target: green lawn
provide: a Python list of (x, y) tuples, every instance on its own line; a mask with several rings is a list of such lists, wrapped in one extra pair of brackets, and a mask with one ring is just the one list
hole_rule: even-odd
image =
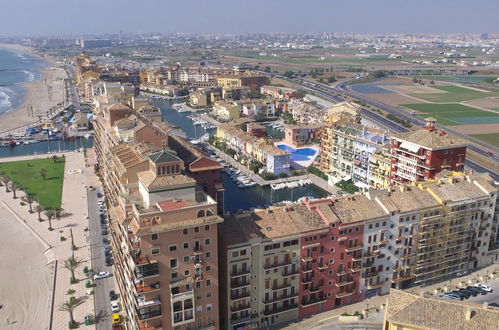
[[(496, 117), (493, 113), (460, 104), (433, 104), (422, 103), (418, 104), (406, 104), (400, 105), (427, 115), (422, 115), (423, 117), (430, 116), (437, 118), (438, 122), (443, 125), (459, 125), (460, 123), (456, 122), (458, 118), (473, 117)], [(450, 118), (454, 118), (456, 121), (449, 119)]]
[(416, 94), (409, 94), (411, 96), (428, 101), (433, 102), (460, 102), (468, 100), (481, 99), (481, 98), (499, 96), (499, 92), (482, 92), (475, 90), (467, 88), (456, 86), (431, 86), (434, 88), (442, 91), (444, 93)]
[[(61, 157), (55, 162), (51, 159), (36, 159), (32, 160), (0, 163), (0, 171), (6, 175), (13, 181), (23, 186), (26, 193), (31, 194), (37, 197), (41, 205), (46, 208), (59, 208), (61, 205), (62, 192), (64, 173), (65, 159)], [(40, 172), (41, 167), (46, 170), (46, 176), (45, 180), (41, 177)]]
[(489, 134), (477, 134), (471, 135), (471, 136), (487, 143), (494, 146), (499, 147), (499, 133), (493, 133)]

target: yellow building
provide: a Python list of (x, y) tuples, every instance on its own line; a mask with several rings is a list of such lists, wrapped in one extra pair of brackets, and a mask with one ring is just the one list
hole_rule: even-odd
[(236, 76), (224, 76), (218, 78), (217, 81), (218, 86), (225, 88), (241, 87), (242, 86), (242, 82), (240, 77)]
[(226, 120), (230, 120), (239, 119), (240, 117), (240, 108), (230, 103), (222, 102), (216, 102), (213, 106), (213, 110), (215, 115), (220, 118)]

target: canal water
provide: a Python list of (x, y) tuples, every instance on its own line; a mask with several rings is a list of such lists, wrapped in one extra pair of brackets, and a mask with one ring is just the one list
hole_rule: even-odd
[(27, 144), (28, 145), (23, 144), (12, 147), (0, 146), (0, 162), (2, 157), (9, 157), (42, 154), (56, 152), (68, 152), (76, 150), (76, 149), (92, 147), (93, 143), (93, 138), (82, 138), (84, 137), (73, 140), (55, 140), (41, 141), (37, 143)]
[[(260, 206), (267, 206), (277, 202), (286, 201), (295, 201), (306, 196), (313, 198), (321, 198), (329, 195), (327, 192), (314, 185), (300, 187), (289, 189), (277, 190), (273, 191), (269, 185), (262, 187), (257, 185), (249, 188), (239, 188), (230, 178), (227, 174), (223, 173), (222, 176), (225, 188), (224, 201), (224, 210), (231, 212), (253, 208)], [(214, 134), (216, 130), (205, 130), (199, 125), (193, 125), (192, 121), (188, 118), (189, 112), (177, 112), (171, 107), (176, 100), (153, 99), (153, 104), (161, 109), (163, 119), (168, 122), (183, 129), (186, 133), (187, 137), (196, 139), (205, 134)], [(269, 128), (274, 135), (277, 136), (283, 132)]]

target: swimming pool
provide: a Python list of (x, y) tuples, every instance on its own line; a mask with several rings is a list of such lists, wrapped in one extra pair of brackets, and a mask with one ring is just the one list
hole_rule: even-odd
[(296, 149), (288, 145), (284, 144), (278, 144), (280, 145), (276, 145), (281, 149), (290, 152), (290, 156), (292, 161), (308, 161), (312, 159), (314, 159), (313, 158), (317, 152), (318, 151), (312, 148), (302, 148)]

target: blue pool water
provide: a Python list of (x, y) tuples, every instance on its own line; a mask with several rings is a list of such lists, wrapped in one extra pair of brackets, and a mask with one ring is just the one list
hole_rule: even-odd
[(281, 144), (277, 146), (283, 150), (290, 152), (290, 156), (292, 161), (307, 161), (312, 159), (313, 157), (317, 152), (315, 149), (309, 148), (303, 148), (295, 149), (292, 147), (288, 145), (284, 144)]

